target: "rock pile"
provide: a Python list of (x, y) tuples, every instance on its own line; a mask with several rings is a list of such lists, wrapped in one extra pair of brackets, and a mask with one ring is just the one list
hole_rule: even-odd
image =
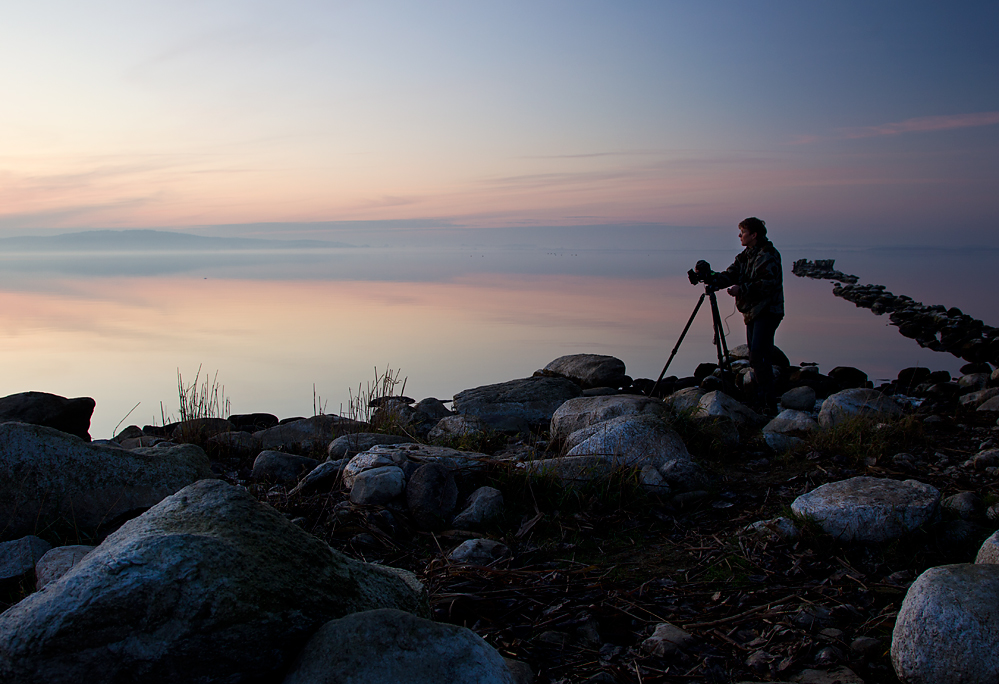
[[(775, 366), (783, 411), (765, 417), (744, 404), (712, 364), (703, 364), (691, 378), (673, 378), (666, 401), (637, 393), (648, 381), (628, 379), (623, 363), (612, 357), (584, 355), (558, 358), (533, 377), (456, 393), (451, 412), (437, 399), (380, 398), (370, 425), (327, 415), (283, 421), (263, 413), (160, 427), (130, 427), (110, 441), (91, 443), (38, 424), (0, 423), (0, 570), (0, 582), (30, 593), (0, 616), (0, 680), (13, 682), (247, 681), (295, 683), (337, 681), (342, 672), (363, 681), (527, 681), (529, 674), (468, 629), (429, 620), (426, 590), (411, 573), (347, 558), (310, 530), (335, 529), (359, 555), (427, 540), (439, 554), (424, 572), (443, 572), (461, 587), (467, 576), (559, 575), (515, 569), (537, 547), (528, 542), (533, 527), (546, 524), (587, 534), (586, 514), (560, 516), (540, 508), (534, 490), (584, 491), (610, 474), (647, 493), (656, 516), (674, 530), (667, 544), (677, 549), (685, 528), (707, 512), (731, 518), (732, 528), (711, 538), (731, 550), (777, 544), (836, 545), (836, 554), (890, 542), (904, 543), (932, 528), (943, 545), (980, 534), (983, 519), (999, 520), (999, 509), (987, 495), (999, 474), (999, 433), (961, 456), (923, 452), (876, 454), (864, 475), (843, 460), (814, 465), (822, 480), (796, 474), (773, 480), (785, 508), (754, 506), (730, 514), (754, 472), (780, 472), (776, 463), (813, 463), (816, 440), (863, 422), (890, 427), (904, 419), (916, 429), (946, 429), (956, 411), (992, 425), (999, 407), (999, 377), (986, 365), (969, 365), (957, 379), (913, 367), (877, 390), (861, 370), (839, 366), (822, 375), (814, 364)], [(882, 656), (885, 644), (862, 633), (847, 635), (829, 625), (856, 607), (803, 604), (785, 584), (816, 565), (805, 555), (778, 576), (768, 566), (746, 562), (749, 575), (705, 597), (731, 617), (696, 618), (679, 603), (657, 605), (647, 629), (609, 638), (591, 612), (559, 617), (560, 604), (542, 605), (536, 619), (549, 628), (530, 643), (582, 644), (602, 667), (651, 658), (654, 673), (683, 662), (682, 673), (709, 667), (721, 644), (737, 644), (741, 660), (732, 672), (803, 681), (861, 681), (852, 670)], [(891, 649), (895, 670), (906, 683), (975, 681), (996, 664), (969, 654), (995, 652), (999, 609), (989, 603), (998, 548), (994, 534), (978, 551), (978, 564), (931, 567), (911, 586), (899, 613)], [(809, 656), (776, 656), (768, 638), (744, 626), (758, 618), (805, 635)], [(628, 599), (624, 620), (643, 610), (644, 596), (691, 581), (689, 572), (655, 570)], [(839, 570), (816, 577), (813, 599), (845, 576), (863, 587), (864, 577), (844, 559)], [(474, 618), (451, 616), (457, 602), (478, 599), (463, 589), (444, 592), (449, 603), (433, 616), (482, 627)], [(753, 587), (771, 578), (787, 597), (752, 608)], [(968, 482), (962, 492), (928, 484), (930, 473)], [(590, 579), (589, 609), (603, 599), (602, 579)], [(575, 545), (562, 532), (557, 557), (575, 557)], [(702, 458), (704, 444), (729, 459), (712, 465)], [(515, 590), (490, 590), (501, 601), (514, 602)], [(709, 569), (742, 564), (724, 554)], [(399, 428), (406, 436), (381, 433), (371, 424)], [(534, 509), (514, 511), (515, 501), (530, 498)], [(70, 522), (79, 537), (66, 545)]]

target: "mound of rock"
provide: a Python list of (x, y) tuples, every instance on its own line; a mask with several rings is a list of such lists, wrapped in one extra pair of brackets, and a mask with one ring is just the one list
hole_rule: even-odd
[(220, 481), (204, 480), (187, 487), (119, 529), (66, 574), (0, 615), (0, 679), (10, 684), (143, 681), (162, 682), (256, 681), (282, 670), (321, 624), (352, 613), (377, 608), (394, 608), (426, 615), (426, 598), (414, 576), (404, 572), (351, 560), (290, 522), (275, 509), (255, 501), (247, 491)]
[(203, 450), (193, 445), (141, 448), (130, 451), (87, 443), (79, 438), (51, 428), (20, 423), (0, 423), (0, 529), (5, 538), (16, 538), (54, 526), (79, 530), (82, 534), (95, 535), (102, 525), (109, 525), (124, 514), (146, 509), (197, 480), (213, 477), (208, 459)]
[(555, 411), (567, 400), (581, 396), (582, 391), (576, 383), (564, 377), (533, 377), (465, 390), (455, 395), (452, 406), (457, 414), (474, 417), (486, 427), (500, 432), (513, 433), (523, 433), (548, 426)]
[(516, 680), (503, 657), (480, 637), (467, 628), (432, 622), (398, 610), (382, 609), (358, 613), (326, 623), (310, 640), (282, 684), (332, 684), (345, 681), (385, 684), (404, 682), (411, 684), (514, 684)]
[(612, 395), (608, 396), (580, 397), (568, 400), (555, 410), (550, 423), (550, 435), (553, 440), (565, 440), (571, 433), (594, 424), (601, 423), (622, 416), (650, 415), (661, 417), (666, 413), (666, 406), (661, 400), (634, 395)]
[(999, 666), (999, 565), (958, 564), (935, 567), (926, 571), (910, 586), (897, 617), (891, 645), (891, 659), (899, 678), (908, 684), (955, 684), (995, 682)]

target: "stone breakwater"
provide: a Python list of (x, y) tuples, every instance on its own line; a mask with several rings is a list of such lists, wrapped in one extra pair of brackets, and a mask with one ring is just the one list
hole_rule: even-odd
[[(782, 394), (778, 416), (762, 415), (739, 399), (754, 381), (744, 358), (733, 358), (738, 386), (710, 363), (673, 382), (666, 400), (641, 395), (619, 358), (584, 354), (558, 358), (530, 377), (463, 390), (450, 400), (378, 397), (369, 423), (332, 416), (287, 419), (260, 412), (124, 430), (112, 439), (89, 442), (42, 424), (0, 422), (0, 581), (11, 605), (0, 617), (0, 682), (251, 682), (309, 684), (336, 681), (529, 683), (537, 669), (540, 681), (632, 681), (662, 672), (702, 672), (706, 681), (852, 681), (882, 681), (891, 666), (907, 684), (965, 682), (994, 669), (994, 662), (974, 655), (999, 653), (999, 605), (987, 600), (999, 581), (995, 535), (979, 543), (999, 522), (999, 375), (976, 365), (957, 379), (925, 369), (904, 369), (897, 380), (875, 390), (860, 369), (783, 363), (774, 369)], [(618, 536), (601, 540), (593, 557), (568, 531), (596, 536), (593, 510), (562, 511), (564, 503), (613, 481), (628, 481), (647, 518), (637, 523), (614, 513), (613, 530), (665, 526), (631, 550), (653, 554), (627, 563), (638, 575), (634, 588), (610, 591), (604, 563)], [(901, 423), (906, 431), (942, 430), (944, 446), (872, 454), (850, 463), (837, 443), (824, 455), (822, 437), (868, 425), (865, 441)], [(926, 538), (928, 548), (950, 548), (911, 586), (891, 562), (876, 560), (882, 548)], [(521, 599), (510, 583), (583, 573), (577, 588)], [(367, 558), (394, 559), (429, 554), (409, 571), (356, 560), (339, 549)], [(740, 566), (737, 548), (753, 574), (704, 585), (696, 578)], [(683, 554), (684, 532), (711, 523), (674, 567), (663, 559)], [(546, 674), (573, 648), (581, 653), (577, 669)], [(43, 406), (65, 412), (67, 403), (32, 395), (14, 403)], [(554, 554), (537, 563), (547, 525)], [(603, 609), (616, 596), (628, 600), (623, 613)], [(885, 631), (898, 612), (888, 663)], [(974, 449), (956, 439), (960, 429), (976, 438)], [(570, 494), (545, 500), (545, 487)], [(516, 624), (496, 628), (513, 611)]]
[(870, 284), (858, 284), (858, 277), (834, 270), (834, 260), (810, 260), (802, 259), (793, 263), (792, 271), (796, 276), (841, 281), (832, 290), (833, 295), (853, 302), (856, 306), (869, 309), (877, 315), (889, 314), (889, 320), (903, 336), (913, 339), (921, 346), (935, 351), (946, 352), (970, 362), (987, 362), (993, 365), (999, 364), (999, 329), (963, 313), (959, 308), (924, 304), (904, 295), (895, 295), (882, 285)]

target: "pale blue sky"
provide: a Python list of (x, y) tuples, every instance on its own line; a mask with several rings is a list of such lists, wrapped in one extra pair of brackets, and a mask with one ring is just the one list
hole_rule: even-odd
[(999, 4), (983, 2), (798, 3), (794, 2), (250, 2), (10, 2), (0, 26), (0, 235), (83, 229), (269, 223), (273, 233), (300, 231), (301, 222), (412, 220), (470, 227), (640, 223), (725, 231), (747, 215), (760, 215), (784, 240), (797, 244), (999, 244), (994, 228), (999, 211)]

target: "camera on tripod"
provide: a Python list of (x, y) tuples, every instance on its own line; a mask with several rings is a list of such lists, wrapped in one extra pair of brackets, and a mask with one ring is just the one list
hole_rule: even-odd
[(696, 262), (695, 267), (687, 272), (688, 279), (692, 285), (696, 285), (700, 283), (708, 284), (708, 279), (713, 273), (709, 263), (703, 259)]

